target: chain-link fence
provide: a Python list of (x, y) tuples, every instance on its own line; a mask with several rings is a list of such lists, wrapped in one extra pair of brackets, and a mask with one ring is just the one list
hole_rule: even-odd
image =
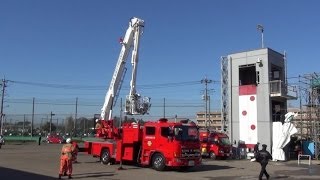
[(70, 115), (58, 114), (53, 114), (52, 112), (48, 114), (5, 114), (2, 130), (4, 135), (9, 136), (24, 136), (45, 135), (53, 133), (70, 135), (75, 136), (87, 136), (91, 134), (94, 126), (93, 116), (85, 116), (77, 117), (76, 122), (74, 116)]

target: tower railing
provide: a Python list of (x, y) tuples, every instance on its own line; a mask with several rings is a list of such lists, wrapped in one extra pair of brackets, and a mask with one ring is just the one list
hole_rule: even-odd
[(287, 85), (284, 81), (278, 80), (274, 80), (269, 82), (270, 94), (271, 97), (281, 97), (289, 99), (297, 99), (298, 96), (296, 87), (295, 86), (291, 86)]

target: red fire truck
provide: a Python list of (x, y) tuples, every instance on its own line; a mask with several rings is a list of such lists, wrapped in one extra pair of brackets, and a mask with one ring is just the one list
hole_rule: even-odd
[(105, 133), (97, 135), (105, 138), (100, 141), (85, 142), (85, 151), (89, 154), (100, 159), (102, 164), (112, 164), (121, 162), (133, 162), (143, 166), (150, 166), (156, 170), (161, 171), (165, 169), (165, 167), (176, 167), (184, 170), (200, 164), (201, 160), (199, 134), (196, 124), (191, 121), (185, 120), (178, 123), (170, 122), (166, 119), (160, 119), (155, 122), (147, 122), (142, 125), (138, 123), (125, 123), (119, 128), (111, 128), (112, 120), (106, 121), (102, 121), (102, 127), (107, 127), (98, 132)]
[(225, 159), (229, 158), (232, 154), (232, 146), (230, 143), (229, 137), (225, 133), (221, 132), (211, 131), (207, 129), (200, 129), (199, 136), (199, 137), (201, 144), (201, 155), (205, 157), (209, 157), (212, 159)]
[(120, 42), (122, 46), (120, 54), (106, 95), (104, 104), (101, 110), (100, 118), (96, 118), (96, 140), (92, 141), (86, 141), (84, 151), (93, 156), (99, 158), (103, 164), (111, 164), (121, 162), (135, 162), (144, 166), (151, 166), (155, 169), (160, 171), (165, 169), (165, 167), (178, 167), (182, 169), (186, 169), (200, 164), (201, 160), (199, 134), (196, 124), (191, 121), (185, 120), (178, 123), (170, 122), (166, 119), (161, 119), (157, 121), (147, 122), (143, 124), (135, 123), (123, 123), (120, 127), (116, 127), (112, 117), (112, 110), (116, 103), (116, 97), (120, 90), (121, 85), (126, 70), (125, 66), (127, 57), (131, 48), (133, 47), (131, 63), (133, 69), (130, 84), (130, 92), (125, 101), (125, 113), (128, 115), (142, 115), (148, 113), (150, 106), (150, 98), (141, 96), (136, 91), (136, 80), (138, 57), (138, 52), (139, 38), (144, 25), (144, 21), (138, 18), (132, 18), (129, 23), (124, 39)]

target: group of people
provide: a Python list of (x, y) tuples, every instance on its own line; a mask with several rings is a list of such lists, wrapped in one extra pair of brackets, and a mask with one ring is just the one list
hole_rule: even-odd
[(95, 127), (96, 133), (96, 137), (105, 138), (113, 138), (116, 133), (114, 129), (114, 124), (113, 120), (104, 120), (96, 119), (96, 123)]
[(269, 160), (273, 159), (272, 158), (271, 154), (267, 151), (267, 145), (265, 144), (262, 145), (262, 149), (260, 151), (259, 148), (259, 142), (255, 145), (254, 150), (254, 157), (256, 161), (260, 163), (261, 167), (260, 173), (259, 176), (259, 180), (261, 180), (264, 174), (268, 180), (270, 176), (267, 172), (266, 169), (266, 167), (267, 165)]
[(62, 176), (68, 176), (69, 179), (72, 179), (72, 171), (73, 169), (72, 164), (77, 162), (77, 156), (79, 149), (79, 148), (76, 142), (71, 140), (71, 138), (67, 138), (66, 140), (66, 144), (63, 145), (61, 150), (60, 161), (59, 175), (58, 177), (60, 180)]

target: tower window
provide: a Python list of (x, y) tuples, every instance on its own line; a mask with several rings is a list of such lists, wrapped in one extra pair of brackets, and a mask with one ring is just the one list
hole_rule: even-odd
[(257, 82), (256, 73), (256, 68), (254, 64), (247, 64), (249, 65), (239, 66), (239, 86), (244, 85), (252, 85), (257, 83), (256, 80)]

